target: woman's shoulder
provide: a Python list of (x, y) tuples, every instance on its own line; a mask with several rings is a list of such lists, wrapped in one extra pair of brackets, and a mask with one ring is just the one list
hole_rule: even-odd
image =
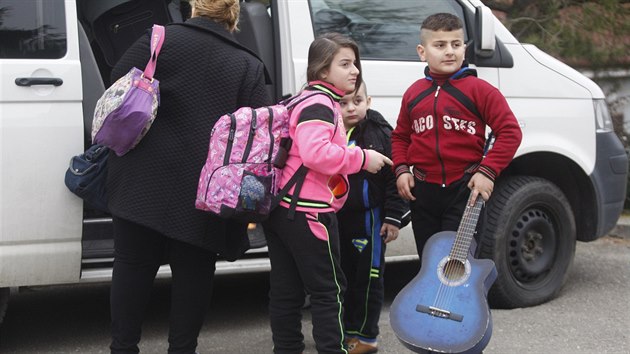
[(172, 34), (178, 37), (178, 41), (183, 45), (188, 42), (194, 42), (196, 47), (203, 44), (221, 47), (221, 50), (229, 52), (231, 59), (238, 58), (262, 64), (262, 60), (251, 50), (236, 41), (229, 31), (228, 31), (219, 24), (207, 19), (197, 17), (188, 20), (183, 23), (175, 23), (168, 25), (168, 29), (172, 32)]

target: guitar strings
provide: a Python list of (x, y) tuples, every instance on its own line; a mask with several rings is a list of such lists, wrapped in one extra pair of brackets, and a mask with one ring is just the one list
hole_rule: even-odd
[(445, 305), (450, 303), (452, 297), (456, 287), (449, 285), (459, 280), (466, 275), (466, 262), (472, 239), (473, 238), (481, 208), (483, 204), (483, 199), (479, 197), (471, 208), (470, 201), (473, 198), (471, 193), (456, 235), (466, 235), (463, 237), (456, 237), (444, 269), (445, 284), (441, 281), (434, 302), (434, 307), (443, 309)]
[[(434, 301), (434, 306), (438, 308), (443, 308), (445, 304), (449, 303), (452, 291), (451, 287), (450, 285), (454, 266), (452, 260), (457, 258), (457, 250), (461, 241), (459, 237), (456, 237), (453, 245), (447, 259), (446, 263), (443, 267), (443, 269), (437, 269), (438, 272), (443, 272), (444, 282), (440, 282), (440, 285)], [(468, 213), (471, 195), (469, 198), (456, 235), (460, 235), (468, 218)]]
[(477, 218), (479, 214), (478, 202), (472, 209), (468, 203), (457, 233), (457, 235), (471, 235), (466, 237), (456, 237), (455, 241), (444, 270), (445, 280), (446, 284), (440, 282), (440, 286), (434, 303), (436, 308), (444, 309), (445, 305), (450, 304), (452, 298), (455, 291), (455, 286), (449, 285), (465, 276), (465, 266), (467, 258), (467, 254), (475, 227)]

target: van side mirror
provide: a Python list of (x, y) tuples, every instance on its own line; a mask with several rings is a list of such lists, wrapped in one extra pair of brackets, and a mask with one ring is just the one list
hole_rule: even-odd
[(475, 55), (482, 58), (489, 58), (493, 56), (495, 50), (496, 42), (494, 24), (495, 19), (490, 8), (484, 5), (476, 6), (475, 18), (474, 47)]

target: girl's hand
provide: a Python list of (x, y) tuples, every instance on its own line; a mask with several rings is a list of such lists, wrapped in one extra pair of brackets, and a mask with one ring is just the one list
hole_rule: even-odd
[(364, 169), (371, 173), (376, 173), (380, 171), (385, 165), (392, 165), (392, 161), (386, 156), (374, 150), (366, 149), (364, 151), (366, 155), (367, 161), (367, 165)]

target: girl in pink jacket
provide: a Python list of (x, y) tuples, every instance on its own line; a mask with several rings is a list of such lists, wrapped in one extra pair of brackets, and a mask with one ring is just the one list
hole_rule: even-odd
[(301, 176), (264, 224), (271, 264), (269, 312), (274, 345), (274, 353), (301, 353), (304, 349), (304, 338), (301, 329), (301, 309), (304, 303), (305, 292), (311, 293), (311, 307), (314, 338), (318, 352), (335, 353), (346, 353), (342, 320), (342, 300), (346, 282), (340, 266), (339, 237), (335, 212), (340, 209), (348, 195), (348, 175), (364, 169), (374, 174), (391, 161), (387, 157), (373, 150), (347, 147), (339, 100), (347, 93), (355, 91), (361, 81), (359, 55), (356, 43), (342, 35), (329, 33), (313, 41), (309, 49), (307, 75), (308, 84), (299, 97), (309, 96), (292, 109), (290, 121), (290, 135), (292, 142), (287, 161), (283, 171), (280, 187), (288, 183), (294, 175)]

